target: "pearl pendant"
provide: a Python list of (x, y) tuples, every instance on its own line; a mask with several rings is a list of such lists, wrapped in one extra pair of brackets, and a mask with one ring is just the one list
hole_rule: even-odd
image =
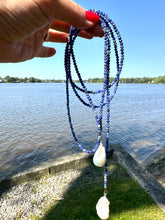
[(97, 215), (101, 218), (99, 219), (105, 220), (109, 218), (109, 207), (110, 203), (106, 196), (102, 196), (98, 201), (96, 205), (96, 207)]
[(93, 163), (97, 166), (99, 167), (103, 167), (105, 164), (106, 160), (106, 156), (105, 147), (104, 147), (102, 142), (101, 142), (97, 150), (94, 155), (93, 159)]

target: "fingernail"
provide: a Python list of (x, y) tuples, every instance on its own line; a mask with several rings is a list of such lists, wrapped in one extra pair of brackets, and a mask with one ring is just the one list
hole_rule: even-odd
[(98, 15), (90, 11), (86, 11), (86, 19), (89, 21), (94, 22), (92, 23), (97, 24), (99, 22), (100, 18)]

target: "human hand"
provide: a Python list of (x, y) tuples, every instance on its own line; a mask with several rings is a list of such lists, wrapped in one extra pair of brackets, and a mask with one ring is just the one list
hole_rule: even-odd
[(103, 34), (101, 27), (98, 23), (99, 19), (99, 16), (91, 12), (86, 12), (85, 9), (71, 0), (2, 0), (0, 2), (0, 62), (18, 62), (27, 60), (31, 59), (35, 57), (49, 57), (53, 56), (56, 52), (54, 48), (50, 47), (43, 46), (44, 41), (48, 33), (49, 33), (47, 41), (54, 42), (67, 42), (68, 38), (68, 33), (71, 25), (84, 30), (80, 32), (80, 36), (91, 39), (94, 36), (102, 36)]

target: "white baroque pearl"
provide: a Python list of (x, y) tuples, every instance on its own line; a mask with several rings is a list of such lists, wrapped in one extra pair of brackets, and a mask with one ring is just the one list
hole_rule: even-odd
[(93, 163), (97, 166), (99, 167), (103, 167), (105, 164), (106, 160), (106, 156), (105, 147), (104, 147), (102, 142), (101, 142), (97, 150), (94, 155), (93, 159)]
[(98, 201), (96, 205), (96, 207), (97, 215), (101, 218), (99, 219), (106, 220), (109, 218), (109, 207), (110, 203), (106, 196), (102, 196)]

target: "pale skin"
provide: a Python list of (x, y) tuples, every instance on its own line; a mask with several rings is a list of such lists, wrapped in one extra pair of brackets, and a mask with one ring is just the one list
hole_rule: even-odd
[(56, 52), (55, 48), (49, 47), (43, 45), (47, 32), (49, 32), (49, 37), (46, 41), (55, 42), (59, 42), (63, 43), (67, 42), (68, 38), (68, 33), (71, 25), (78, 28), (82, 29), (80, 36), (91, 39), (94, 36), (102, 36), (102, 31), (100, 25), (87, 20), (85, 14), (85, 9), (73, 1), (71, 0), (0, 0), (0, 62), (19, 62), (31, 59), (35, 57), (49, 57), (53, 56)]

